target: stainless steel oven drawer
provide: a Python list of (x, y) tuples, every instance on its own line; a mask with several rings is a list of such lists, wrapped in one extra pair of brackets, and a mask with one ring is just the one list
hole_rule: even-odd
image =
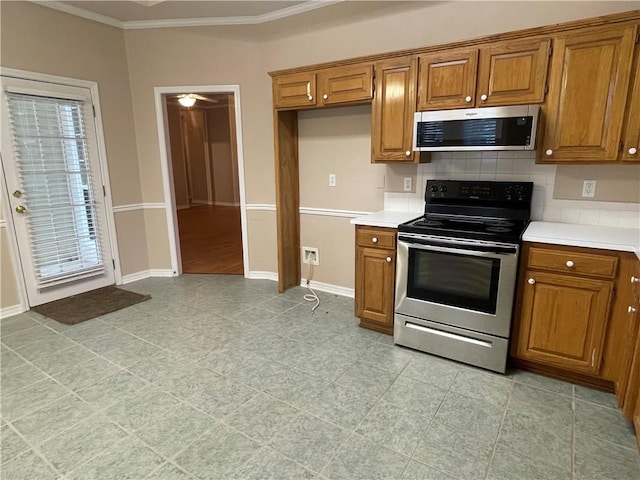
[(508, 339), (497, 337), (404, 315), (396, 313), (394, 317), (394, 343), (411, 348), (477, 366), (500, 373), (505, 373), (508, 347)]

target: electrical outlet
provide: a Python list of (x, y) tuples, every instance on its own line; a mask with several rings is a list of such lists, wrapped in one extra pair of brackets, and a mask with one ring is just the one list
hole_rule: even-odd
[(596, 180), (584, 180), (583, 184), (582, 197), (588, 198), (592, 198), (595, 196), (596, 184)]
[(334, 174), (329, 174), (329, 186), (331, 187), (335, 187), (336, 185), (336, 175)]
[(306, 264), (319, 265), (319, 253), (318, 248), (314, 247), (309, 247), (303, 246), (301, 247), (302, 257), (302, 262)]
[(404, 177), (403, 186), (403, 191), (407, 192), (411, 192), (412, 190), (412, 177)]

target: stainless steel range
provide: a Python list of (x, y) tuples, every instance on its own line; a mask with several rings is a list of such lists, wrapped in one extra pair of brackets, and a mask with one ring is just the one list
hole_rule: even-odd
[(394, 343), (499, 372), (505, 373), (521, 236), (529, 221), (533, 182), (444, 181), (428, 180), (425, 194), (425, 215), (398, 226), (398, 235)]

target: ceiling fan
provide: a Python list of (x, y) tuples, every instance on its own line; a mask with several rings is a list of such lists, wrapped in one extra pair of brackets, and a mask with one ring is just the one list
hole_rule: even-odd
[(188, 94), (180, 94), (175, 96), (180, 104), (181, 105), (188, 108), (192, 107), (196, 102), (198, 100), (214, 104), (220, 103), (217, 99), (212, 99), (198, 94), (190, 93)]

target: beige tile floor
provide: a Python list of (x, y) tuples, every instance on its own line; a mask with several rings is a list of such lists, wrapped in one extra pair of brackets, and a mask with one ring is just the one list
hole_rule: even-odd
[(391, 337), (360, 329), (353, 315), (353, 300), (321, 293), (321, 307), (312, 315), (300, 288), (278, 296), (274, 282), (249, 280), (234, 276), (184, 276), (177, 278), (144, 280), (125, 287), (153, 295), (147, 302), (74, 326), (66, 326), (30, 312), (1, 321), (1, 473), (3, 480), (22, 479), (314, 479), (576, 479), (640, 479), (640, 461), (631, 424), (620, 415), (612, 395), (519, 371), (499, 375), (395, 346)]

